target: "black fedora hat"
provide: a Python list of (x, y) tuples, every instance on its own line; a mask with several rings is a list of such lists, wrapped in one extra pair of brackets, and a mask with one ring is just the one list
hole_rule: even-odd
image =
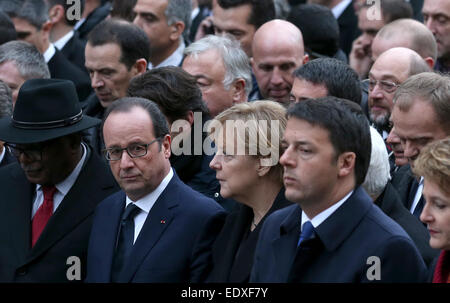
[(83, 115), (74, 84), (70, 81), (57, 79), (30, 79), (25, 82), (20, 89), (13, 113), (13, 116), (0, 119), (0, 140), (8, 143), (25, 144), (42, 142), (81, 131), (100, 124), (101, 120), (89, 117)]

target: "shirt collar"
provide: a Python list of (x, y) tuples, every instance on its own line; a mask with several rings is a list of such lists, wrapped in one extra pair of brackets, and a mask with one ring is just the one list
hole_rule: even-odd
[(342, 14), (348, 6), (353, 1), (349, 0), (344, 0), (342, 1), (334, 7), (331, 10), (335, 18), (338, 19)]
[(199, 14), (200, 10), (200, 9), (201, 8), (197, 7), (191, 11), (191, 20), (194, 20), (197, 15)]
[(142, 198), (136, 201), (132, 201), (127, 195), (126, 198), (126, 205), (127, 207), (130, 203), (134, 203), (137, 206), (143, 211), (147, 213), (149, 213), (149, 212), (161, 194), (165, 189), (169, 183), (173, 176), (173, 171), (171, 167), (169, 172), (156, 189)]
[(55, 46), (51, 43), (50, 43), (48, 48), (47, 49), (44, 53), (43, 55), (46, 63), (48, 63), (54, 55), (56, 51), (55, 48)]
[(324, 221), (336, 211), (351, 195), (353, 193), (353, 189), (352, 191), (339, 201), (320, 213), (313, 218), (311, 219), (306, 215), (304, 211), (302, 211), (301, 222), (302, 226), (301, 227), (302, 230), (304, 222), (310, 221), (314, 228), (316, 228)]
[[(83, 149), (83, 155), (82, 157), (70, 175), (65, 179), (59, 183), (54, 185), (55, 186), (59, 192), (63, 194), (65, 197), (77, 179), (79, 174), (80, 174), (82, 167), (87, 155), (87, 151), (86, 148), (83, 143), (81, 145)], [(36, 191), (40, 190), (42, 186), (43, 185), (37, 184), (36, 189)]]
[(178, 48), (167, 58), (159, 64), (157, 66), (153, 66), (151, 62), (148, 63), (148, 67), (149, 69), (162, 67), (169, 66), (179, 66), (183, 58), (183, 52), (185, 48), (185, 44), (182, 38), (180, 38), (180, 44)]
[(3, 146), (3, 149), (1, 153), (0, 154), (0, 163), (1, 163), (5, 155), (6, 151), (6, 146)]
[(72, 30), (65, 35), (53, 43), (55, 47), (59, 50), (61, 50), (74, 35), (74, 31)]

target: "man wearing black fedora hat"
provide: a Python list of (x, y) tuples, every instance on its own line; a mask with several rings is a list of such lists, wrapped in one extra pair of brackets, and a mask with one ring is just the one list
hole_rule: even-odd
[(104, 163), (81, 139), (81, 131), (99, 124), (100, 120), (83, 115), (73, 83), (67, 80), (47, 79), (32, 79), (25, 82), (20, 90), (12, 117), (0, 118), (0, 140), (4, 141), (19, 161), (0, 169), (0, 231), (0, 282), (62, 282), (83, 280), (85, 273), (87, 246), (94, 209), (101, 200), (119, 190), (109, 170)]

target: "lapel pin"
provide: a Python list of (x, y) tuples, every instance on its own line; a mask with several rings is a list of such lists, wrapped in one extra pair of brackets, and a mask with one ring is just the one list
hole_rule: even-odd
[(165, 224), (167, 222), (165, 220), (161, 220), (160, 222), (161, 224)]

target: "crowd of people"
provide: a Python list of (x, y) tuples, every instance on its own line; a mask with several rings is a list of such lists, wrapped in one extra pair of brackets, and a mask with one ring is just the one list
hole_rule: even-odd
[(450, 283), (450, 75), (450, 2), (446, 0), (199, 0), (81, 0), (73, 3), (63, 0), (1, 0), (0, 13), (0, 282), (177, 283), (218, 283), (377, 282)]

